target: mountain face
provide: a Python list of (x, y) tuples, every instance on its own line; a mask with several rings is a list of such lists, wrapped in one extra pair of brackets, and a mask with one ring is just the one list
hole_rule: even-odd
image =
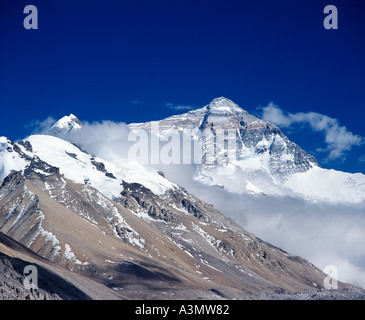
[[(14, 142), (2, 136), (0, 147), (0, 249), (6, 270), (14, 275), (11, 286), (16, 290), (6, 294), (22, 297), (20, 284), (21, 267), (28, 263), (36, 264), (40, 270), (60, 288), (53, 291), (44, 286), (28, 297), (63, 298), (119, 299), (130, 298), (148, 299), (255, 298), (275, 294), (315, 291), (323, 289), (325, 274), (305, 259), (290, 254), (258, 238), (235, 223), (212, 206), (202, 201), (179, 186), (165, 179), (162, 174), (152, 169), (124, 159), (117, 165), (91, 155), (69, 142), (50, 135), (29, 136), (26, 141)], [(68, 288), (74, 292), (74, 296), (61, 293)], [(339, 283), (339, 289), (348, 288), (347, 284)], [(20, 263), (15, 271), (16, 261)]]
[(166, 138), (175, 134), (191, 135), (191, 139), (202, 143), (202, 162), (198, 164), (195, 179), (208, 185), (220, 186), (230, 192), (237, 193), (247, 193), (275, 195), (295, 195), (307, 200), (332, 202), (357, 203), (365, 201), (365, 176), (359, 173), (353, 174), (331, 170), (327, 170), (320, 167), (316, 159), (287, 138), (279, 128), (250, 114), (228, 99), (222, 97), (213, 100), (210, 104), (202, 108), (154, 122), (129, 124), (132, 130), (140, 129), (158, 132), (159, 137)]

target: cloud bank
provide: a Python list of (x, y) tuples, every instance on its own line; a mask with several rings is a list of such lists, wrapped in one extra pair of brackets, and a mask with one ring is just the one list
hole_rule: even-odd
[(24, 126), (27, 128), (31, 130), (32, 134), (36, 134), (43, 133), (50, 129), (51, 127), (56, 121), (57, 120), (50, 116), (43, 120), (34, 120), (30, 123)]
[(281, 108), (271, 102), (270, 104), (262, 109), (262, 119), (283, 128), (287, 128), (296, 125), (308, 125), (315, 132), (320, 132), (324, 134), (326, 147), (324, 151), (328, 152), (327, 160), (332, 160), (344, 158), (347, 152), (351, 150), (353, 146), (358, 146), (364, 143), (364, 138), (349, 132), (346, 127), (340, 125), (338, 120), (322, 114), (311, 112), (286, 113)]
[(167, 178), (183, 186), (191, 193), (214, 206), (246, 229), (262, 239), (292, 254), (302, 256), (323, 270), (328, 265), (333, 265), (337, 267), (339, 280), (357, 285), (365, 288), (365, 203), (358, 205), (333, 205), (325, 203), (311, 203), (295, 197), (287, 196), (270, 196), (243, 194), (234, 194), (220, 188), (208, 186), (193, 180), (194, 168), (180, 166), (159, 167), (164, 173)]

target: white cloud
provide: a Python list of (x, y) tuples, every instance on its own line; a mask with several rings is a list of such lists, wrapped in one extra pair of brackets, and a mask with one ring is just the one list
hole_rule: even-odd
[(340, 125), (338, 120), (322, 114), (311, 112), (286, 113), (278, 106), (271, 103), (262, 109), (262, 118), (280, 127), (292, 127), (296, 125), (300, 125), (307, 124), (315, 132), (321, 132), (324, 134), (326, 147), (324, 150), (328, 153), (327, 160), (332, 160), (342, 158), (344, 157), (346, 152), (351, 150), (353, 146), (361, 145), (364, 141), (363, 137), (354, 134), (348, 131), (346, 127)]
[(324, 203), (311, 203), (295, 197), (289, 197), (261, 196), (245, 194), (234, 194), (220, 188), (208, 186), (201, 183), (195, 182), (190, 178), (194, 171), (190, 168), (177, 166), (173, 169), (163, 168), (166, 177), (183, 186), (188, 191), (205, 201), (212, 204), (218, 209), (241, 225), (247, 230), (262, 239), (292, 254), (301, 256), (313, 263), (322, 270), (327, 265), (333, 265), (337, 267), (339, 280), (357, 285), (365, 288), (365, 232), (365, 217), (364, 213), (365, 204), (357, 205), (332, 205)]
[(272, 103), (270, 103), (270, 104), (262, 109), (262, 119), (266, 121), (268, 121), (278, 126), (283, 127), (289, 127), (292, 122), (290, 118), (291, 117), (286, 116), (282, 110), (277, 106)]
[(27, 128), (30, 128), (32, 132), (32, 134), (36, 134), (44, 132), (48, 130), (56, 121), (57, 120), (50, 116), (43, 120), (34, 120), (29, 124), (24, 126)]
[(100, 122), (90, 123), (83, 122), (81, 129), (70, 133), (66, 137), (66, 139), (74, 143), (91, 154), (107, 160), (112, 161), (121, 157), (127, 157), (128, 150), (130, 146), (128, 139), (128, 135), (130, 131), (127, 125), (122, 122), (118, 123), (110, 121), (104, 121)]
[(163, 108), (166, 108), (178, 111), (188, 111), (194, 109), (192, 106), (188, 105), (182, 105), (171, 103), (164, 103), (163, 106)]
[(134, 105), (139, 105), (145, 103), (143, 101), (137, 100), (131, 100), (130, 103)]

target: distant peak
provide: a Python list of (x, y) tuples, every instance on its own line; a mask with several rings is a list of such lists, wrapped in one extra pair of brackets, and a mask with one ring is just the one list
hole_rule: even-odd
[(46, 132), (45, 131), (46, 134), (55, 136), (59, 137), (63, 137), (67, 134), (71, 132), (76, 130), (81, 129), (82, 125), (80, 120), (73, 114), (72, 113), (68, 116), (65, 116), (60, 119)]
[(52, 127), (52, 128), (69, 129), (77, 128), (81, 128), (81, 123), (79, 119), (73, 114), (72, 113), (68, 116), (65, 116), (58, 120)]

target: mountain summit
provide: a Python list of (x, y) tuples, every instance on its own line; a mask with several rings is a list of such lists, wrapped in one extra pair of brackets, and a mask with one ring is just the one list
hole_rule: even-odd
[(244, 110), (239, 107), (239, 106), (229, 99), (228, 99), (224, 97), (220, 97), (212, 100), (206, 107), (210, 110), (220, 111), (237, 112), (244, 112)]
[(52, 126), (46, 133), (47, 134), (59, 137), (64, 137), (68, 134), (75, 131), (79, 130), (82, 126), (81, 122), (75, 115), (71, 113), (69, 116), (65, 116), (60, 119), (54, 124)]
[[(193, 132), (192, 139), (203, 141), (203, 157), (209, 156), (212, 161), (198, 165), (195, 179), (209, 185), (215, 185), (234, 193), (247, 193), (281, 195), (294, 195), (313, 201), (321, 201), (353, 203), (363, 202), (365, 198), (365, 176), (361, 174), (353, 174), (332, 170), (327, 170), (320, 167), (315, 157), (309, 154), (292, 141), (276, 126), (249, 113), (227, 98), (221, 97), (213, 100), (204, 107), (154, 122), (155, 128), (157, 124), (161, 135), (168, 135), (174, 132)], [(130, 129), (141, 129), (150, 130), (151, 122), (129, 124)]]

